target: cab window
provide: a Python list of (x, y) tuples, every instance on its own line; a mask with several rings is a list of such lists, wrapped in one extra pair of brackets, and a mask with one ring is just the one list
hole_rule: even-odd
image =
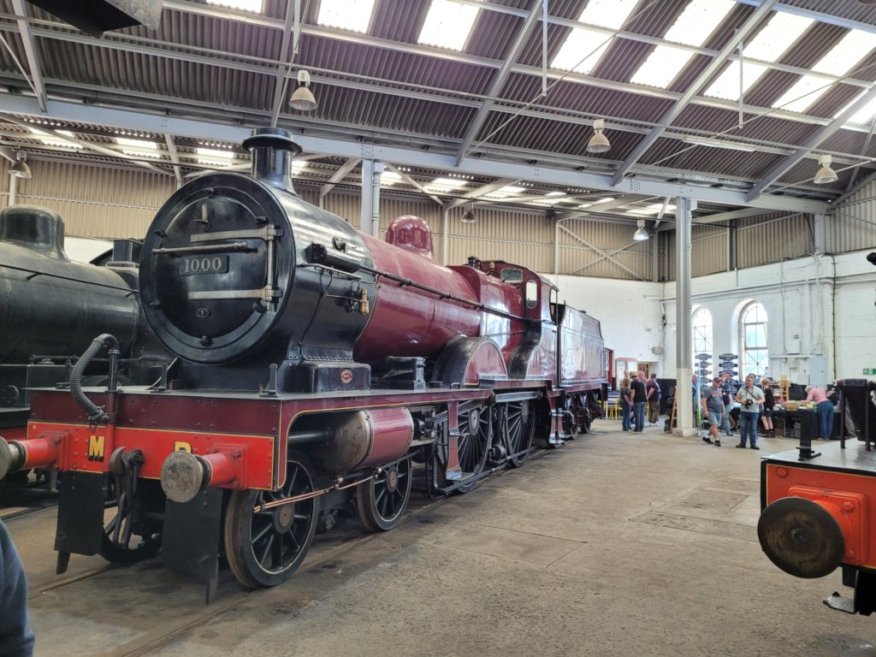
[(525, 291), (525, 299), (526, 307), (530, 309), (537, 307), (538, 295), (538, 282), (532, 279), (526, 280)]
[(522, 283), (523, 279), (523, 273), (521, 269), (505, 268), (500, 273), (500, 278), (504, 283), (517, 284)]

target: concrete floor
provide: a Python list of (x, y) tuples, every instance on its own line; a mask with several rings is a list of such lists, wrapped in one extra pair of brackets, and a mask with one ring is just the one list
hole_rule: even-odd
[[(823, 579), (806, 581), (786, 576), (766, 559), (757, 542), (759, 456), (793, 447), (792, 440), (762, 439), (762, 452), (732, 449), (732, 438), (720, 450), (693, 438), (673, 438), (656, 427), (639, 434), (618, 432), (618, 422), (596, 422), (595, 433), (483, 484), (474, 492), (422, 510), (394, 531), (345, 545), (342, 535), (320, 539), (306, 569), (281, 588), (247, 594), (225, 573), (217, 602), (205, 609), (200, 586), (161, 567), (157, 561), (111, 570), (51, 589), (53, 511), (45, 510), (9, 521), (10, 529), (21, 547), (32, 582), (32, 615), (37, 634), (37, 655), (284, 656), (539, 656), (757, 656), (876, 657), (876, 620), (829, 611), (820, 600), (841, 586), (839, 572)], [(102, 561), (74, 556), (70, 575), (87, 574)]]

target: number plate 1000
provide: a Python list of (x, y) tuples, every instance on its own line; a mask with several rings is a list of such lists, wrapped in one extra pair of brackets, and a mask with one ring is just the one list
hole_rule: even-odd
[(179, 262), (179, 274), (184, 275), (205, 274), (226, 273), (228, 270), (228, 255), (212, 255), (210, 256), (190, 256), (181, 258)]

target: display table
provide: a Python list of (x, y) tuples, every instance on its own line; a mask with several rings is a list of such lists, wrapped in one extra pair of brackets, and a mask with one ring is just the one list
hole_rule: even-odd
[[(816, 410), (800, 409), (796, 410), (774, 409), (772, 415), (776, 436), (792, 437), (798, 439), (813, 439), (819, 437), (818, 415)], [(839, 414), (834, 407), (834, 415), (833, 430), (830, 439), (839, 439)]]

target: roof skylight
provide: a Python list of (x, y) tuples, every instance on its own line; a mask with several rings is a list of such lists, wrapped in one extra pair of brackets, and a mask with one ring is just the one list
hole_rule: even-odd
[[(876, 35), (859, 30), (851, 30), (829, 52), (811, 67), (813, 71), (841, 77), (846, 74), (876, 46)], [(771, 106), (792, 111), (802, 112), (815, 103), (832, 85), (823, 79), (808, 75), (804, 75)]]
[(744, 44), (743, 53), (744, 57), (772, 62), (778, 61), (784, 54), (814, 22), (814, 20), (782, 12), (784, 13), (774, 13), (765, 27), (761, 29), (749, 43)]
[(777, 100), (771, 106), (789, 111), (802, 112), (816, 101), (831, 85), (831, 83), (821, 78), (809, 75), (804, 75)]
[(402, 177), (399, 173), (392, 171), (386, 170), (381, 173), (380, 177), (380, 181), (381, 185), (391, 186), (401, 181)]
[[(876, 114), (876, 98), (868, 103), (849, 118), (847, 122), (858, 124), (869, 124)], [(834, 114), (833, 118), (836, 118), (847, 110), (850, 106), (858, 101), (862, 95), (867, 92), (862, 90), (855, 98), (844, 106)]]
[(484, 198), (503, 199), (526, 191), (526, 187), (512, 185), (508, 185), (483, 195)]
[(158, 159), (162, 156), (157, 143), (146, 140), (135, 139), (120, 137), (116, 137), (115, 140), (122, 148), (122, 152), (128, 155)]
[[(733, 0), (692, 0), (664, 36), (665, 40), (693, 46), (701, 46), (736, 4)], [(692, 57), (693, 53), (668, 45), (658, 45), (651, 53), (644, 63), (631, 78), (631, 82), (664, 88), (677, 76)]]
[(622, 27), (637, 4), (639, 0), (590, 0), (578, 19), (582, 23), (618, 30)]
[[(773, 14), (766, 26), (757, 33), (750, 43), (744, 45), (742, 72), (743, 85), (741, 90), (743, 95), (753, 86), (768, 69), (765, 65), (752, 63), (748, 58), (772, 62), (777, 62), (784, 54), (815, 21), (782, 12)], [(740, 63), (736, 61), (731, 63), (704, 93), (704, 95), (732, 100), (738, 100), (740, 92)]]
[(692, 57), (692, 53), (670, 46), (661, 45), (656, 47), (631, 78), (632, 83), (664, 88), (671, 83)]
[(566, 70), (572, 70), (579, 73), (588, 74), (593, 70), (610, 44), (611, 39), (601, 32), (585, 28), (574, 28), (551, 63), (551, 68)]
[(375, 0), (320, 0), (317, 24), (364, 33), (368, 31)]
[[(574, 71), (579, 73), (588, 74), (593, 70), (610, 44), (611, 37), (602, 32), (586, 28), (574, 28), (569, 34), (550, 66), (557, 69)], [(579, 22), (615, 30), (620, 29), (626, 21), (638, 0), (590, 0), (579, 18)]]
[(740, 90), (740, 68), (739, 62), (732, 62), (716, 80), (705, 90), (704, 95), (732, 100), (737, 100), (740, 96), (740, 91), (743, 96), (754, 83), (768, 70), (767, 66), (743, 60), (742, 69), (742, 85)]
[(450, 177), (440, 177), (435, 179), (431, 182), (424, 186), (426, 190), (432, 192), (447, 192), (464, 187), (468, 184), (466, 180)]
[[(49, 132), (35, 128), (28, 128), (34, 135), (34, 137), (46, 145), (50, 146), (75, 150), (79, 150), (83, 147), (74, 141), (69, 141), (55, 137)], [(55, 130), (56, 133), (72, 140), (76, 139), (75, 135), (70, 130)]]
[(466, 5), (450, 0), (433, 0), (418, 39), (419, 44), (429, 45), (456, 50), (462, 50), (467, 41), (480, 9), (471, 5)]
[(198, 147), (196, 149), (198, 163), (208, 166), (228, 166), (232, 164), (234, 159), (234, 151), (226, 150)]
[(264, 0), (206, 0), (206, 4), (218, 5), (240, 10), (258, 13), (264, 13)]
[(577, 206), (579, 210), (580, 209), (586, 209), (595, 205), (616, 201), (614, 197), (604, 197), (597, 200)]

